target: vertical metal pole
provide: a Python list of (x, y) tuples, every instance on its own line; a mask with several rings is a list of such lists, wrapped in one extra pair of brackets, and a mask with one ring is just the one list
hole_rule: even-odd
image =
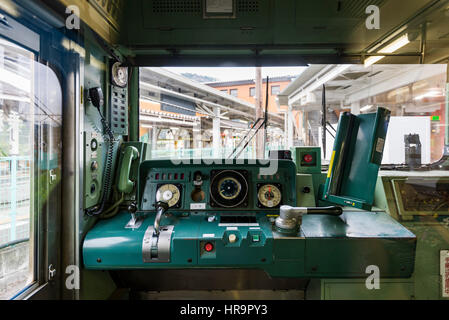
[[(256, 93), (256, 100), (255, 107), (256, 115), (255, 120), (259, 119), (264, 117), (263, 111), (262, 100), (262, 67), (256, 67), (255, 83)], [(258, 132), (256, 136), (256, 158), (260, 159), (264, 159), (264, 131), (265, 131), (262, 127)]]
[(17, 156), (12, 156), (10, 162), (11, 160), (11, 191), (10, 189), (11, 195), (10, 201), (11, 203), (11, 210), (10, 214), (11, 218), (10, 229), (10, 241), (12, 241), (16, 240), (16, 224), (17, 204), (16, 200), (17, 190)]
[(212, 140), (213, 148), (213, 157), (216, 158), (221, 158), (221, 132), (220, 125), (221, 127), (220, 114), (220, 108), (218, 107), (214, 107), (213, 110), (214, 114), (213, 123), (213, 142)]
[[(78, 233), (78, 215), (81, 214), (79, 191), (80, 153), (80, 111), (79, 90), (80, 86), (79, 77), (79, 59), (77, 55), (69, 53), (65, 57), (65, 62), (69, 67), (62, 86), (63, 95), (62, 130), (62, 204), (64, 209), (64, 213), (61, 217), (61, 258), (62, 268), (59, 270), (63, 270), (70, 265), (79, 265), (78, 256), (79, 252)], [(62, 299), (76, 299), (79, 294), (79, 290), (72, 290), (66, 289), (63, 285), (62, 295)], [(62, 279), (63, 272), (58, 273)]]
[(323, 159), (326, 159), (326, 121), (327, 123), (326, 114), (326, 90), (325, 86), (323, 83), (322, 90), (323, 90), (322, 93), (322, 143)]
[(427, 30), (427, 26), (425, 21), (422, 25), (421, 33), (420, 52), (421, 53), (420, 58), (420, 64), (424, 64), (426, 51)]
[(294, 122), (292, 111), (292, 107), (290, 104), (288, 107), (288, 110), (286, 114), (287, 120), (287, 144), (286, 149), (291, 149), (289, 148), (293, 147), (293, 120)]
[(444, 111), (444, 116), (445, 120), (444, 125), (445, 123), (444, 130), (445, 133), (444, 138), (444, 144), (447, 145), (449, 144), (449, 97), (449, 63), (447, 63), (446, 66), (446, 78), (447, 76), (446, 83), (446, 107)]

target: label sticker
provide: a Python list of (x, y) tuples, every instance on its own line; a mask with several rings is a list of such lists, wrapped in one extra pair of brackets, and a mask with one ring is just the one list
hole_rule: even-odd
[(233, 0), (207, 0), (206, 3), (206, 12), (209, 13), (232, 13), (233, 11)]
[(206, 208), (206, 203), (191, 203), (190, 205), (190, 209), (193, 210), (205, 210)]
[(259, 226), (259, 224), (257, 223), (219, 223), (218, 226), (221, 227), (231, 227), (235, 226), (238, 227), (238, 226), (242, 227)]
[(234, 230), (234, 231), (239, 229), (237, 228), (239, 227), (227, 227), (226, 230)]
[(381, 153), (383, 152), (385, 141), (386, 140), (382, 138), (378, 138), (377, 140), (376, 147), (376, 152)]
[(215, 236), (215, 234), (203, 234), (203, 238), (214, 238)]

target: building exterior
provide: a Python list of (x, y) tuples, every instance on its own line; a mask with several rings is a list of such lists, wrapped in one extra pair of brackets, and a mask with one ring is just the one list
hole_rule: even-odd
[[(233, 96), (251, 103), (255, 104), (255, 80), (238, 80), (240, 81), (219, 82), (207, 83), (209, 86)], [(281, 77), (274, 77), (269, 79), (269, 91), (268, 93), (269, 97), (268, 112), (278, 113), (287, 110), (286, 106), (278, 106), (276, 102), (276, 96), (288, 86), (295, 77), (296, 76), (285, 76)], [(266, 84), (266, 77), (263, 81), (262, 88), (263, 105), (265, 108)]]
[[(196, 157), (226, 157), (247, 134), (255, 117), (255, 108), (254, 97), (252, 102), (230, 95), (210, 86), (203, 84), (161, 68), (140, 68), (140, 141), (150, 143), (153, 158), (168, 157), (189, 157), (194, 153)], [(279, 112), (273, 95), (270, 99), (271, 106), (274, 111), (269, 110), (267, 140), (272, 142), (265, 147), (270, 148), (280, 148), (284, 141), (283, 137), (285, 121), (284, 114)], [(252, 157), (255, 151), (254, 142), (247, 147), (247, 157)], [(281, 90), (286, 84), (276, 84), (270, 89), (274, 94)], [(248, 96), (252, 93), (248, 89)]]

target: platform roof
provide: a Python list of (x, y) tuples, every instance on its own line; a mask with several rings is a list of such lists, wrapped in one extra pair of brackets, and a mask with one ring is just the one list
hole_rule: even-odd
[[(161, 93), (169, 95), (193, 102), (197, 105), (197, 111), (211, 117), (215, 116), (212, 109), (216, 108), (220, 109), (220, 113), (224, 118), (224, 120), (241, 120), (251, 122), (255, 120), (255, 105), (220, 91), (207, 85), (192, 80), (180, 75), (159, 67), (152, 68), (141, 68), (141, 79), (140, 84), (142, 97), (146, 96), (145, 91), (150, 91), (154, 93)], [(268, 120), (269, 125), (281, 127), (285, 124), (283, 115), (269, 112)]]

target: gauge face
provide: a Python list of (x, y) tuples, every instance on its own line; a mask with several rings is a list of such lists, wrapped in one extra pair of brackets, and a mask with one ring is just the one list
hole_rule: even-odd
[(230, 208), (243, 205), (247, 205), (248, 186), (247, 177), (247, 171), (243, 170), (224, 170), (220, 171), (211, 172), (211, 177), (210, 193), (211, 201), (210, 203), (212, 207), (219, 207)]
[(218, 192), (224, 199), (228, 200), (235, 199), (239, 194), (241, 190), (241, 185), (238, 180), (232, 177), (225, 177), (220, 180), (218, 184)]
[(125, 87), (127, 85), (128, 79), (128, 70), (126, 67), (122, 67), (120, 66), (120, 62), (117, 62), (113, 64), (112, 69), (112, 77), (113, 83), (117, 86), (121, 87)]
[(177, 205), (180, 199), (181, 194), (180, 190), (176, 185), (172, 184), (165, 184), (161, 186), (157, 189), (156, 196), (156, 200), (158, 201), (162, 201), (166, 202), (169, 206), (170, 207)]
[(272, 184), (265, 184), (259, 188), (258, 195), (258, 200), (262, 206), (270, 208), (278, 206), (280, 204), (282, 196), (280, 189), (276, 186)]

